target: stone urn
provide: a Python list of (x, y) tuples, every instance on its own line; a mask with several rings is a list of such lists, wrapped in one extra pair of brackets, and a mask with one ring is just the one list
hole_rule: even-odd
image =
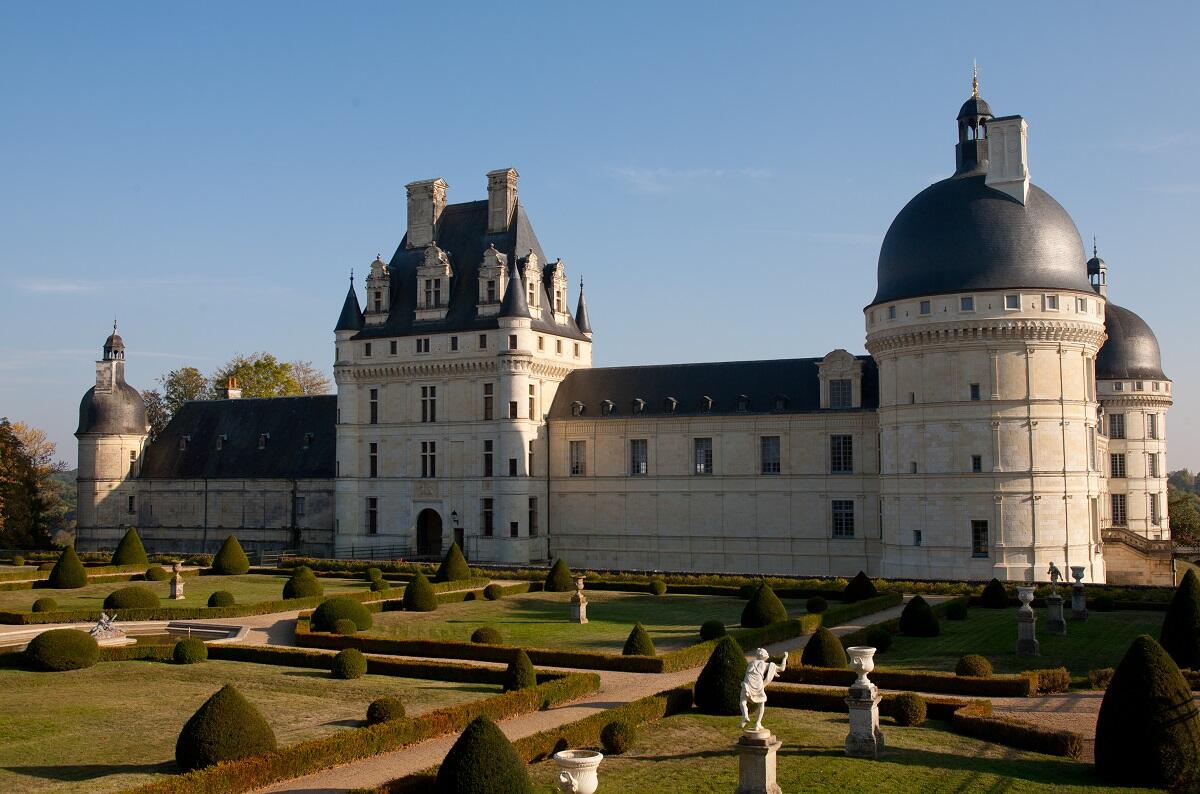
[(853, 646), (846, 649), (850, 664), (857, 676), (854, 686), (859, 687), (869, 687), (870, 683), (867, 676), (874, 668), (873, 658), (877, 650), (876, 648), (867, 646)]
[(598, 787), (597, 769), (604, 757), (602, 753), (588, 750), (565, 750), (553, 754), (553, 760), (559, 770), (558, 783), (560, 790), (569, 794), (594, 794)]
[(1085, 566), (1070, 566), (1070, 568), (1072, 575), (1075, 580), (1076, 584), (1081, 584), (1085, 573)]
[(1019, 612), (1033, 614), (1031, 603), (1034, 599), (1035, 587), (1031, 586), (1018, 586), (1018, 598), (1021, 603), (1021, 607), (1019, 608)]

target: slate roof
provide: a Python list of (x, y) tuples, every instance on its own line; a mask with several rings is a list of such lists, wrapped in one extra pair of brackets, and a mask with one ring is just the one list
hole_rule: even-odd
[[(740, 413), (806, 413), (820, 411), (819, 358), (792, 359), (578, 369), (569, 374), (559, 387), (549, 412), (551, 419), (571, 418), (573, 402), (583, 402), (587, 418), (603, 418), (602, 404), (606, 399), (613, 403), (612, 418), (629, 418), (634, 415), (634, 400), (644, 400), (641, 416), (650, 417), (714, 415), (728, 415)], [(875, 410), (878, 406), (877, 368), (870, 356), (858, 356), (863, 363), (863, 404), (861, 410)], [(737, 410), (741, 394), (749, 397), (749, 411)], [(702, 411), (702, 399), (712, 397), (712, 410)], [(667, 397), (677, 401), (674, 413), (666, 409)], [(786, 399), (783, 409), (776, 409), (777, 395)]]
[(144, 402), (139, 391), (121, 379), (113, 392), (97, 393), (94, 387), (89, 388), (81, 400), (79, 410), (79, 423), (75, 435), (90, 433), (138, 435), (144, 434), (148, 425), (147, 414)]
[(530, 317), (528, 303), (525, 295), (526, 291), (520, 268), (515, 268), (510, 271), (511, 273), (500, 308), (499, 316), (505, 318)]
[(1168, 380), (1162, 369), (1159, 344), (1154, 333), (1145, 321), (1133, 312), (1110, 302), (1105, 305), (1105, 327), (1108, 338), (1098, 353), (1095, 366), (1097, 379), (1129, 379)]
[[(229, 479), (252, 478), (277, 479), (333, 478), (335, 474), (335, 439), (337, 399), (334, 395), (277, 398), (194, 401), (185, 403), (158, 437), (145, 451), (139, 477), (143, 479)], [(263, 450), (259, 448), (260, 435), (269, 435)], [(224, 435), (219, 451), (216, 441)], [(181, 450), (181, 441), (186, 435), (187, 441)]]
[(385, 323), (360, 330), (354, 339), (366, 339), (417, 334), (495, 329), (499, 327), (496, 317), (478, 317), (476, 311), (478, 296), (478, 272), (485, 250), (491, 245), (508, 258), (509, 274), (519, 267), (532, 249), (542, 266), (544, 275), (541, 285), (540, 311), (532, 322), (532, 329), (586, 341), (571, 317), (562, 325), (554, 322), (547, 286), (550, 275), (549, 264), (522, 204), (518, 201), (509, 229), (499, 233), (487, 233), (487, 200), (446, 205), (437, 225), (435, 244), (448, 254), (454, 275), (451, 281), (447, 315), (444, 320), (414, 322), (417, 294), (416, 271), (424, 259), (425, 248), (407, 249), (405, 236), (388, 264), (391, 277), (391, 310)]
[(364, 319), (354, 286), (351, 284), (334, 331), (356, 331), (362, 329), (364, 325)]

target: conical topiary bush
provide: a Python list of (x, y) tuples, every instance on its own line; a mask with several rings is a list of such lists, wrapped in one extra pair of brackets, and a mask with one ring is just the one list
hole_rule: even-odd
[(57, 589), (75, 589), (84, 587), (87, 583), (87, 573), (73, 546), (66, 546), (50, 572), (48, 579), (49, 587)]
[(741, 616), (741, 626), (745, 628), (757, 628), (788, 619), (787, 610), (768, 584), (764, 583), (758, 587), (745, 606)]
[(573, 575), (564, 560), (558, 557), (555, 561), (549, 572), (545, 581), (544, 590), (548, 592), (566, 592), (575, 590)]
[(1104, 696), (1096, 725), (1095, 760), (1097, 770), (1107, 781), (1128, 785), (1174, 788), (1195, 781), (1200, 770), (1200, 716), (1189, 686), (1174, 662), (1161, 646), (1147, 634), (1136, 638), (1115, 671)]
[(226, 539), (213, 559), (212, 566), (213, 573), (221, 575), (241, 575), (247, 573), (249, 569), (249, 561), (235, 535), (229, 535)]
[(841, 640), (826, 627), (820, 627), (815, 634), (810, 637), (801, 654), (801, 663), (805, 666), (811, 666), (842, 669), (847, 667), (847, 658)]
[(878, 592), (870, 578), (862, 570), (858, 574), (849, 581), (843, 591), (843, 600), (848, 603), (864, 600), (868, 598), (872, 598), (877, 596)]
[(427, 612), (436, 610), (438, 606), (437, 598), (431, 584), (424, 574), (418, 571), (408, 583), (405, 588), (403, 596), (403, 602), (405, 610)]
[(312, 570), (306, 566), (299, 566), (285, 583), (282, 594), (284, 599), (319, 597), (323, 596), (323, 587)]
[(1007, 590), (1001, 582), (997, 579), (993, 577), (984, 588), (980, 596), (980, 603), (984, 608), (1001, 609), (1008, 607), (1009, 603), (1009, 595)]
[(744, 652), (733, 638), (726, 636), (718, 642), (697, 679), (694, 690), (695, 705), (701, 712), (717, 715), (733, 715), (741, 713), (739, 702), (741, 685), (747, 665)]
[(442, 794), (531, 794), (534, 790), (525, 765), (503, 732), (487, 716), (481, 715), (473, 720), (459, 737), (440, 766), (433, 789)]
[(122, 538), (113, 554), (111, 564), (115, 566), (146, 566), (150, 563), (143, 544), (135, 528), (130, 527)]
[(913, 597), (903, 608), (899, 621), (899, 629), (901, 634), (914, 637), (934, 637), (940, 635), (940, 626), (937, 618), (929, 604), (919, 595)]
[(1200, 668), (1200, 579), (1193, 570), (1188, 569), (1171, 600), (1163, 621), (1160, 637), (1162, 647), (1172, 658), (1178, 667), (1196, 670)]
[(537, 685), (536, 673), (528, 656), (524, 650), (518, 650), (515, 656), (509, 664), (506, 670), (503, 685), (504, 691), (513, 691), (531, 688)]
[(656, 650), (649, 634), (641, 623), (637, 621), (626, 641), (622, 654), (628, 656), (656, 656)]
[(179, 735), (176, 746), (176, 761), (182, 770), (194, 770), (222, 762), (265, 753), (275, 749), (276, 743), (273, 731), (260, 712), (233, 685), (227, 684), (205, 702), (187, 722)]
[(457, 542), (453, 542), (447, 551), (433, 581), (440, 582), (455, 581), (471, 578), (471, 572), (466, 560)]

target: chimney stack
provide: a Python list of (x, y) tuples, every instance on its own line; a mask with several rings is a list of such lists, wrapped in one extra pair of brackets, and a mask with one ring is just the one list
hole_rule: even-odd
[(239, 387), (236, 378), (232, 376), (228, 378), (224, 393), (226, 399), (233, 400), (240, 399), (242, 396), (242, 391)]
[(989, 162), (985, 184), (1016, 199), (1024, 205), (1027, 199), (1030, 179), (1028, 166), (1027, 143), (1027, 124), (1021, 116), (1009, 116), (991, 119), (987, 123), (987, 137), (989, 144)]
[(501, 233), (507, 231), (511, 223), (517, 200), (517, 186), (519, 175), (515, 168), (506, 168), (492, 171), (487, 174), (488, 182), (488, 233)]
[(438, 222), (445, 207), (447, 183), (439, 177), (435, 179), (415, 182), (406, 185), (408, 209), (407, 230), (407, 248), (424, 248), (434, 241)]

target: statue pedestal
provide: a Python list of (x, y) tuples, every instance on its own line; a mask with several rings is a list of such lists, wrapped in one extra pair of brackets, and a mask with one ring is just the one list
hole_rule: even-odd
[(1063, 597), (1056, 595), (1050, 595), (1045, 598), (1047, 610), (1047, 622), (1045, 630), (1048, 634), (1062, 635), (1066, 635), (1066, 626), (1063, 608)]
[(849, 757), (878, 758), (884, 750), (884, 738), (879, 726), (879, 705), (881, 698), (875, 685), (869, 683), (865, 686), (856, 683), (850, 687), (848, 696), (845, 700), (849, 710), (849, 720), (850, 730), (845, 743), (845, 752)]
[(739, 756), (739, 778), (735, 794), (783, 794), (777, 782), (776, 767), (776, 755), (781, 743), (768, 729), (746, 730), (734, 746)]
[(1039, 642), (1036, 637), (1036, 616), (1030, 609), (1027, 614), (1023, 609), (1018, 611), (1017, 618), (1018, 639), (1016, 645), (1016, 654), (1020, 656), (1040, 656)]
[(572, 600), (571, 611), (572, 621), (580, 624), (584, 624), (588, 623), (587, 612), (587, 601), (579, 592)]
[(1086, 604), (1086, 597), (1084, 591), (1084, 586), (1080, 583), (1075, 583), (1072, 588), (1072, 619), (1086, 621), (1088, 618), (1088, 610)]

